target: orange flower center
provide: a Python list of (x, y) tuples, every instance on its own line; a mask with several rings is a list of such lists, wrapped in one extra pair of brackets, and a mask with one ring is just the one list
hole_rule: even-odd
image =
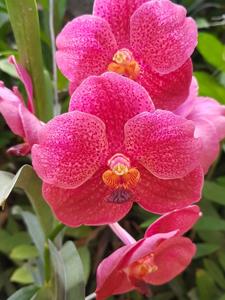
[(158, 270), (158, 266), (154, 263), (154, 254), (152, 253), (148, 255), (131, 264), (125, 271), (128, 275), (129, 277), (143, 280), (148, 275), (157, 271)]
[(117, 51), (113, 57), (112, 62), (113, 63), (110, 63), (108, 67), (108, 71), (116, 72), (117, 73), (121, 75), (123, 75), (131, 79), (135, 80), (138, 76), (140, 71), (140, 67), (138, 63), (134, 58), (132, 52), (127, 49), (124, 48)]
[(128, 158), (122, 154), (118, 153), (113, 156), (108, 162), (109, 169), (103, 173), (102, 177), (103, 181), (106, 185), (112, 189), (128, 189), (128, 190), (133, 188), (136, 186), (140, 179), (140, 172), (135, 168), (131, 168), (130, 166), (130, 162), (129, 158)]

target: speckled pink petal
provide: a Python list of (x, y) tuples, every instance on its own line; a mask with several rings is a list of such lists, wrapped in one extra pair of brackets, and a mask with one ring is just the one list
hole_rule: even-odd
[(189, 94), (187, 98), (187, 99), (173, 112), (183, 117), (187, 117), (191, 112), (193, 109), (195, 104), (195, 100), (198, 95), (198, 85), (197, 81), (195, 77), (192, 77), (191, 86), (190, 84)]
[(137, 199), (138, 204), (147, 210), (153, 213), (162, 214), (166, 213), (175, 209), (180, 209), (200, 200), (203, 185), (204, 177), (203, 171), (201, 167), (199, 167), (181, 179), (165, 180), (160, 179), (150, 174), (146, 169), (142, 168), (138, 168), (141, 174), (141, 179), (136, 187), (135, 191), (135, 195)]
[(32, 81), (29, 75), (26, 70), (22, 65), (18, 63), (13, 55), (12, 54), (9, 58), (9, 62), (15, 66), (17, 73), (20, 79), (23, 83), (27, 93), (28, 97), (28, 101), (27, 105), (30, 112), (34, 113), (35, 109), (34, 110), (33, 97), (33, 90)]
[(145, 281), (153, 285), (159, 285), (164, 284), (168, 282), (185, 270), (190, 263), (196, 251), (196, 246), (192, 243), (190, 239), (183, 237), (175, 237), (162, 242), (155, 250), (154, 263), (157, 265), (158, 269), (157, 271), (152, 273), (145, 277)]
[(192, 54), (197, 43), (197, 26), (192, 18), (186, 18), (186, 11), (184, 7), (173, 3), (172, 1), (166, 0), (153, 0), (147, 2), (137, 9), (131, 18), (131, 46), (135, 55), (142, 58), (144, 62), (149, 64), (154, 70), (164, 74), (171, 72), (182, 66)]
[(168, 74), (161, 74), (153, 70), (150, 65), (142, 64), (140, 73), (136, 81), (141, 84), (149, 93), (156, 107), (172, 111), (182, 104), (187, 97), (188, 97), (189, 89), (192, 77), (192, 64), (190, 59), (186, 63), (176, 70)]
[(44, 126), (42, 128), (39, 135), (39, 144), (33, 146), (32, 151), (32, 161), (34, 168), (44, 182), (63, 188), (75, 188), (79, 186), (89, 179), (99, 168), (105, 162), (107, 154), (107, 141), (104, 123), (98, 118), (92, 115), (76, 111), (57, 116)]
[(172, 179), (184, 177), (199, 165), (199, 161), (201, 148), (201, 141), (194, 138), (194, 125), (193, 123), (170, 112), (161, 110), (157, 110), (153, 113), (144, 112), (138, 115), (128, 121), (125, 126), (125, 143), (128, 153), (133, 159), (137, 160), (154, 175), (157, 177), (165, 179)]
[(104, 19), (109, 23), (116, 38), (119, 48), (129, 47), (130, 33), (130, 19), (135, 10), (149, 0), (95, 0), (94, 3), (93, 14), (100, 17)]
[(200, 208), (198, 206), (194, 205), (192, 206), (188, 206), (184, 208), (177, 210), (175, 210), (164, 215), (151, 224), (145, 233), (145, 237), (149, 237), (155, 234), (160, 233), (164, 233), (176, 230), (179, 230), (177, 234), (182, 235), (186, 232), (190, 230), (201, 216)]
[(91, 75), (99, 75), (107, 70), (108, 65), (112, 60), (112, 58), (117, 49), (116, 41), (108, 23), (104, 20), (98, 17), (88, 15), (84, 15), (73, 20), (66, 25), (58, 36), (56, 42), (58, 50), (56, 54), (57, 63), (59, 68), (65, 76), (77, 86), (81, 83), (82, 80)]
[(70, 104), (70, 111), (77, 110), (89, 113), (95, 115), (101, 119), (106, 124), (107, 135), (109, 143), (109, 147), (112, 152), (122, 148), (123, 147), (124, 135), (124, 126), (126, 122), (137, 114), (141, 112), (154, 110), (154, 106), (146, 90), (134, 81), (114, 73), (108, 72), (100, 76), (93, 76), (86, 79), (74, 93), (72, 96)]
[(121, 204), (113, 204), (106, 201), (109, 191), (107, 187), (102, 181), (102, 177), (103, 170), (97, 172), (91, 179), (76, 189), (63, 189), (44, 183), (43, 186), (43, 194), (45, 199), (51, 207), (57, 219), (68, 226), (77, 227), (83, 224), (96, 226), (116, 222), (124, 217), (128, 212), (132, 206), (132, 202), (129, 202)]
[(219, 142), (219, 137), (217, 133), (217, 131), (213, 123), (210, 121), (206, 119), (204, 119), (194, 120), (195, 124), (195, 136), (202, 139), (202, 153), (200, 159), (200, 161), (205, 173), (207, 173), (209, 168), (216, 159), (219, 154), (220, 145)]
[(12, 131), (13, 132), (17, 135), (24, 137), (25, 135), (23, 127), (19, 113), (19, 106), (23, 105), (23, 103), (19, 97), (9, 89), (5, 87), (3, 83), (1, 83), (0, 86), (0, 112), (3, 116), (6, 122)]

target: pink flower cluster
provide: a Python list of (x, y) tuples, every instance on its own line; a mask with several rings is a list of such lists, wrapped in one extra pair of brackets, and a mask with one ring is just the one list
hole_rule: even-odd
[(113, 294), (119, 294), (135, 289), (146, 294), (148, 291), (147, 284), (162, 284), (170, 280), (185, 269), (195, 253), (195, 247), (189, 239), (181, 236), (190, 229), (200, 216), (199, 208), (190, 204), (200, 201), (204, 176), (218, 155), (220, 142), (225, 136), (225, 108), (213, 99), (198, 96), (198, 87), (196, 79), (192, 77), (192, 63), (190, 57), (197, 43), (197, 29), (194, 20), (186, 16), (186, 9), (167, 0), (95, 0), (93, 14), (76, 18), (67, 24), (57, 38), (57, 63), (63, 74), (69, 79), (71, 98), (68, 112), (55, 117), (45, 125), (34, 116), (31, 79), (25, 70), (11, 58), (26, 89), (28, 97), (27, 108), (17, 89), (9, 90), (1, 82), (0, 89), (0, 111), (13, 132), (23, 138), (24, 143), (9, 149), (10, 153), (25, 155), (31, 152), (33, 167), (43, 182), (43, 196), (51, 207), (57, 219), (69, 226), (112, 224), (123, 218), (135, 202), (149, 212), (164, 215), (149, 227), (142, 240), (125, 245), (103, 261), (98, 268), (97, 281), (97, 299), (101, 300)]

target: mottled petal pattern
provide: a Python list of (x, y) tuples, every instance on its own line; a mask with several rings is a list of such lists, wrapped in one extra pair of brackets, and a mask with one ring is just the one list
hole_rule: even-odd
[(178, 116), (168, 111), (157, 110), (153, 113), (141, 113), (128, 121), (125, 126), (125, 144), (128, 152), (132, 158), (137, 160), (155, 176), (164, 179), (172, 179), (184, 177), (199, 165), (199, 159), (201, 148), (201, 141), (194, 138), (194, 125), (192, 122)]
[(93, 14), (100, 17), (104, 19), (109, 23), (116, 38), (119, 48), (128, 47), (130, 39), (130, 19), (135, 10), (149, 0), (95, 0), (94, 3)]
[(131, 31), (131, 46), (135, 56), (142, 57), (143, 61), (151, 66), (154, 70), (164, 74), (174, 71), (183, 65), (192, 54), (197, 43), (197, 26), (192, 18), (186, 18), (186, 11), (184, 7), (173, 3), (172, 1), (166, 0), (153, 0), (145, 3), (137, 9), (131, 18), (131, 25), (130, 23)]
[(103, 170), (96, 173), (91, 179), (76, 189), (63, 189), (44, 183), (43, 186), (43, 194), (45, 199), (51, 207), (57, 219), (68, 226), (77, 227), (84, 224), (93, 226), (111, 223), (118, 221), (126, 215), (132, 206), (132, 202), (128, 202), (116, 205), (106, 201), (109, 191), (107, 187), (103, 182), (101, 178)]
[(66, 25), (58, 36), (56, 42), (58, 50), (56, 54), (57, 64), (64, 75), (71, 81), (73, 81), (73, 86), (78, 86), (81, 82), (84, 79), (91, 75), (99, 75), (107, 70), (107, 66), (111, 61), (113, 56), (117, 49), (116, 41), (111, 31), (109, 24), (104, 20), (98, 17), (88, 15), (84, 15), (73, 20)]
[(143, 207), (146, 210), (154, 213), (161, 214), (166, 213), (175, 209), (183, 208), (184, 207), (200, 200), (204, 180), (204, 176), (202, 168), (198, 167), (189, 174), (182, 178), (178, 179), (166, 180), (160, 179), (154, 176), (149, 172), (143, 168), (139, 168), (141, 175), (141, 179), (135, 190), (135, 195), (137, 199), (139, 205)]
[(75, 111), (57, 116), (44, 126), (40, 132), (39, 137), (39, 144), (32, 147), (32, 160), (34, 168), (39, 176), (47, 183), (63, 188), (76, 188), (93, 176), (102, 164), (106, 162), (107, 150), (108, 145), (106, 136), (104, 123), (98, 118), (92, 115)]
[(101, 119), (105, 124), (109, 143), (109, 147), (112, 152), (123, 148), (124, 134), (124, 126), (126, 122), (137, 114), (141, 112), (154, 110), (154, 106), (148, 94), (145, 89), (135, 82), (127, 78), (121, 76), (115, 73), (108, 72), (100, 76), (92, 76), (85, 80), (75, 92), (72, 96), (70, 104), (70, 111), (77, 110), (95, 115)]

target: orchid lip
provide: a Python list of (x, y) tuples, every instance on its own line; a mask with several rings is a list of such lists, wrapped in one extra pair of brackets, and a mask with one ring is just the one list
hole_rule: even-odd
[(111, 194), (107, 198), (107, 202), (119, 203), (123, 203), (129, 201), (134, 198), (132, 190), (136, 187), (140, 179), (140, 173), (137, 168), (131, 167), (130, 159), (121, 153), (117, 153), (111, 157), (108, 162), (109, 169), (104, 172), (102, 176), (103, 182), (112, 190)]
[(140, 67), (138, 63), (133, 56), (132, 52), (129, 50), (125, 48), (122, 48), (115, 53), (112, 59), (112, 61), (108, 66), (108, 71), (110, 71), (115, 72), (119, 74), (127, 77), (134, 80), (137, 79), (138, 76), (140, 72)]

